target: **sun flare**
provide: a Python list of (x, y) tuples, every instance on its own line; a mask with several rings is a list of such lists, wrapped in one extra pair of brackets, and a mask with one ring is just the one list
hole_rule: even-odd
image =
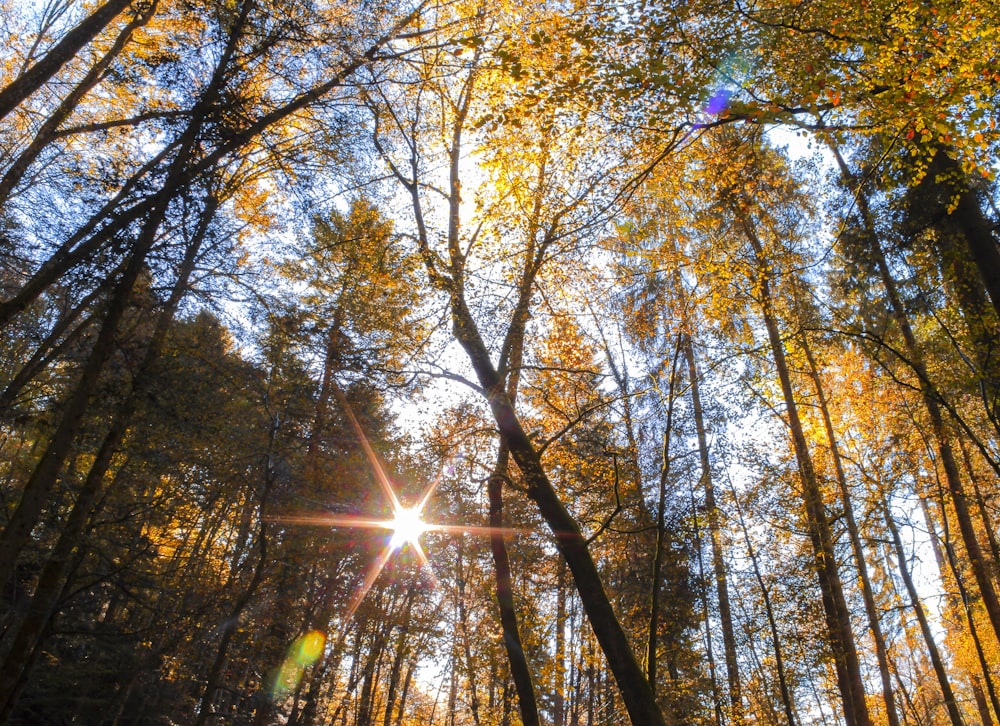
[(391, 549), (397, 549), (408, 543), (416, 544), (420, 535), (430, 527), (421, 518), (421, 511), (417, 508), (398, 508), (395, 513), (394, 519), (388, 524), (393, 533), (390, 545)]

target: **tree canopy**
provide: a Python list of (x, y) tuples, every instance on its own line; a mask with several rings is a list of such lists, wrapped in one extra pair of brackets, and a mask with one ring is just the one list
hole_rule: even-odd
[(532, 726), (1000, 724), (1000, 215), (997, 204), (1000, 5), (992, 0), (874, 0), (508, 3), (497, 0), (97, 0), (0, 1), (0, 723)]

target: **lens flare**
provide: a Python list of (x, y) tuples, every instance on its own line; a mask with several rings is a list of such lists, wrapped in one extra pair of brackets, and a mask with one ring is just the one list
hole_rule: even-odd
[(304, 634), (295, 640), (289, 648), (287, 655), (275, 676), (272, 688), (272, 698), (277, 701), (287, 696), (295, 690), (301, 680), (304, 670), (318, 661), (322, 655), (326, 642), (325, 634), (317, 630), (313, 630)]

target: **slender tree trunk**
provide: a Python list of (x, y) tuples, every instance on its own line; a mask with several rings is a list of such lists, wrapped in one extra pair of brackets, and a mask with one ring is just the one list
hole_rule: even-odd
[(657, 680), (657, 650), (659, 634), (660, 594), (660, 584), (665, 544), (665, 519), (671, 462), (670, 447), (672, 435), (678, 361), (681, 350), (679, 335), (674, 348), (668, 384), (666, 420), (663, 437), (656, 518), (656, 535), (653, 556), (650, 590), (649, 621), (647, 633), (646, 655), (647, 667), (646, 674), (651, 688), (655, 695)]
[[(917, 377), (922, 397), (931, 425), (931, 429), (953, 504), (960, 533), (986, 610), (998, 641), (1000, 641), (1000, 604), (982, 553), (969, 510), (966, 496), (954, 453), (945, 425), (939, 402), (939, 394), (929, 378), (920, 347), (910, 325), (895, 282), (887, 263), (863, 188), (857, 194), (859, 212), (870, 239), (871, 253), (888, 299), (890, 311), (901, 333), (909, 363)], [(849, 183), (852, 177), (846, 164), (834, 146), (833, 150), (843, 177)]]
[(465, 600), (465, 575), (463, 571), (463, 539), (458, 541), (458, 568), (457, 607), (459, 619), (460, 634), (468, 681), (469, 699), (469, 704), (475, 726), (480, 726), (479, 703), (475, 673), (475, 665), (472, 657), (468, 617), (468, 613)]
[(557, 600), (555, 626), (555, 679), (553, 699), (553, 718), (554, 726), (564, 726), (565, 720), (565, 660), (566, 656), (565, 641), (565, 631), (567, 622), (566, 601), (566, 567), (564, 561), (560, 561), (557, 572), (556, 595)]
[(0, 120), (4, 117), (42, 86), (127, 7), (132, 4), (132, 0), (107, 0), (71, 30), (37, 62), (0, 91)]
[(412, 676), (416, 668), (416, 662), (417, 658), (415, 654), (410, 657), (400, 696), (398, 711), (394, 726), (401, 726), (405, 715), (405, 708), (408, 695), (412, 680)]
[(401, 626), (391, 667), (387, 689), (385, 710), (383, 718), (383, 726), (392, 726), (392, 715), (403, 665), (407, 654), (412, 607), (416, 597), (416, 585), (411, 585), (407, 591), (405, 608), (401, 621)]
[(54, 137), (57, 129), (71, 114), (88, 92), (98, 83), (129, 41), (135, 30), (144, 25), (151, 19), (156, 7), (156, 0), (152, 1), (123, 28), (112, 45), (91, 68), (81, 80), (42, 124), (39, 128), (31, 142), (8, 167), (0, 181), (0, 207), (4, 204), (29, 167)]
[(1000, 542), (998, 542), (996, 528), (990, 517), (985, 498), (980, 487), (979, 479), (976, 474), (968, 448), (964, 439), (959, 438), (958, 442), (963, 458), (967, 475), (972, 485), (976, 504), (989, 546), (989, 551), (992, 561), (991, 565), (995, 570), (1000, 567)]
[(862, 676), (842, 584), (837, 566), (833, 535), (826, 513), (822, 494), (798, 411), (773, 302), (763, 249), (754, 229), (743, 214), (736, 212), (745, 234), (757, 257), (759, 293), (759, 300), (786, 408), (786, 420), (790, 428), (801, 481), (810, 537), (817, 560), (816, 565), (827, 623), (829, 642), (835, 662), (846, 723), (850, 726), (870, 726), (871, 722), (867, 708)]
[[(518, 700), (523, 726), (540, 726), (540, 719), (531, 672), (520, 634), (514, 596), (509, 556), (502, 532), (504, 526), (503, 511), (503, 487), (508, 478), (510, 453), (507, 443), (501, 439), (494, 468), (487, 482), (487, 488), (489, 501), (490, 545), (494, 566), (496, 594), (505, 648)], [(527, 297), (522, 295), (507, 337), (506, 391), (512, 405), (517, 399), (523, 354), (524, 330), (527, 319)]]
[(790, 690), (788, 686), (781, 643), (769, 591), (761, 573), (756, 553), (749, 535), (738, 499), (734, 490), (732, 496), (734, 504), (743, 536), (744, 542), (763, 601), (775, 658), (775, 667), (777, 674), (781, 699), (787, 726), (796, 726), (795, 714)]
[(873, 638), (882, 686), (888, 726), (900, 726), (894, 700), (887, 651), (864, 551), (855, 517), (852, 499), (824, 389), (814, 357), (806, 337), (803, 333), (799, 339), (809, 367), (809, 374), (817, 394), (818, 404), (822, 417), (841, 497), (845, 522), (854, 555), (870, 630)]
[(95, 504), (103, 490), (108, 469), (123, 439), (141, 388), (150, 368), (158, 358), (174, 315), (187, 287), (197, 256), (217, 206), (214, 199), (207, 203), (197, 230), (187, 251), (171, 294), (159, 316), (153, 333), (133, 379), (133, 388), (115, 416), (89, 471), (55, 547), (40, 575), (32, 601), (15, 637), (12, 649), (0, 670), (0, 705), (13, 696), (14, 686), (27, 665), (27, 656), (33, 651), (52, 616), (85, 528)]
[(714, 578), (723, 638), (732, 719), (735, 724), (742, 724), (743, 714), (740, 677), (737, 659), (736, 643), (729, 595), (728, 580), (723, 549), (720, 514), (715, 495), (704, 415), (700, 394), (700, 379), (691, 336), (685, 333), (683, 345), (688, 371), (701, 470), (701, 481), (704, 492), (704, 503), (708, 520)]
[(935, 642), (923, 607), (909, 571), (906, 552), (896, 524), (887, 504), (882, 501), (883, 514), (897, 554), (899, 572), (903, 581), (919, 624), (931, 662), (943, 694), (945, 704), (952, 726), (964, 726), (943, 662)]

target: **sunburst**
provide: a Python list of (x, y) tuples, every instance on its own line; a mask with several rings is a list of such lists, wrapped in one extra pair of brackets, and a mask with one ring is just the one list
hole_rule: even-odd
[(272, 521), (322, 527), (382, 530), (392, 533), (369, 567), (362, 582), (355, 591), (342, 620), (344, 625), (351, 619), (394, 553), (408, 547), (416, 556), (422, 572), (435, 588), (438, 581), (419, 538), (426, 532), (488, 536), (495, 534), (507, 535), (521, 531), (513, 528), (497, 528), (485, 526), (436, 524), (424, 521), (424, 511), (442, 479), (443, 469), (426, 488), (415, 505), (405, 506), (401, 501), (373, 449), (366, 435), (342, 391), (334, 384), (334, 391), (357, 436), (359, 442), (372, 468), (375, 478), (392, 509), (392, 519), (383, 519), (354, 515), (344, 515), (328, 513), (311, 515), (294, 515), (271, 517)]

